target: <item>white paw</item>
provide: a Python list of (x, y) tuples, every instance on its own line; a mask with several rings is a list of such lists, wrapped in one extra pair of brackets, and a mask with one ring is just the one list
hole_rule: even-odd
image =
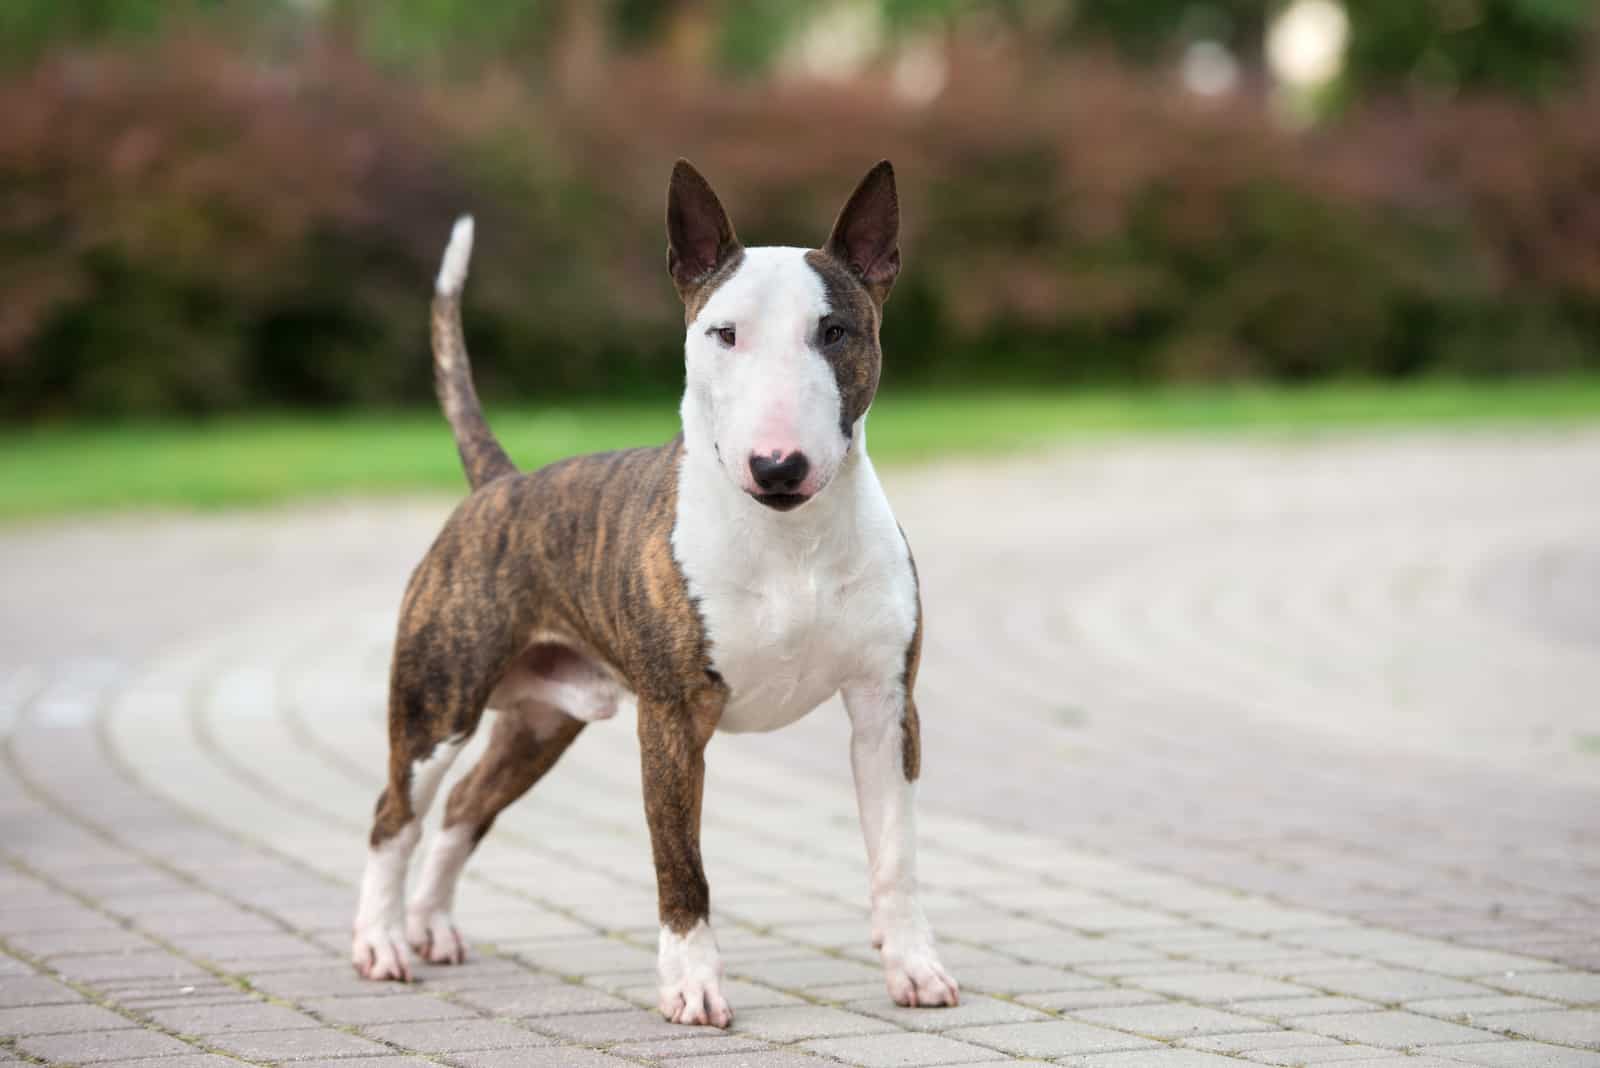
[(929, 941), (898, 948), (891, 939), (882, 950), (888, 992), (895, 1003), (907, 1007), (955, 1006), (959, 1004), (959, 986), (943, 966)]
[(430, 963), (444, 965), (462, 965), (466, 959), (466, 947), (449, 913), (442, 910), (410, 910), (407, 916), (407, 941), (420, 957)]
[(377, 924), (356, 927), (352, 949), (352, 961), (357, 972), (361, 977), (369, 980), (412, 981), (413, 973), (410, 955), (403, 932), (398, 926), (389, 927)]
[(685, 935), (679, 935), (665, 927), (661, 929), (658, 954), (659, 1010), (669, 1022), (691, 1025), (709, 1025), (725, 1029), (732, 1024), (732, 1011), (719, 989), (723, 970), (716, 941), (709, 925), (703, 919)]

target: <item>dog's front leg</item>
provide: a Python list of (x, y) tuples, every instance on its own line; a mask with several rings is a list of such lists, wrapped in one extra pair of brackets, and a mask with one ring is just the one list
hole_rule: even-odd
[(729, 1027), (733, 1015), (720, 989), (723, 969), (717, 944), (710, 924), (708, 884), (702, 866), (699, 841), (704, 775), (704, 749), (720, 717), (723, 700), (721, 694), (706, 694), (686, 704), (660, 704), (640, 699), (638, 719), (646, 811), (657, 878), (660, 928), (658, 956), (659, 1009), (670, 1022)]
[(918, 898), (914, 809), (915, 784), (920, 764), (920, 741), (915, 703), (898, 680), (885, 685), (847, 688), (843, 693), (852, 724), (851, 754), (860, 818), (868, 852), (873, 942), (881, 951), (888, 990), (895, 1003), (905, 1006), (953, 1006), (959, 1002), (959, 987), (939, 961), (930, 927)]

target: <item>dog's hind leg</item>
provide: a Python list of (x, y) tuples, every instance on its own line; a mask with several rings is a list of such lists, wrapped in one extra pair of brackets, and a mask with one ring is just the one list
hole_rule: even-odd
[(436, 964), (463, 963), (466, 949), (452, 918), (455, 889), (468, 858), (502, 810), (528, 791), (553, 765), (586, 725), (550, 704), (526, 700), (515, 707), (499, 711), (488, 748), (474, 768), (454, 786), (447, 801), (443, 828), (430, 844), (413, 897), (407, 909), (407, 933), (410, 944), (425, 959)]
[(405, 881), (409, 861), (420, 837), (421, 825), (449, 768), (478, 725), (494, 681), (511, 657), (509, 628), (468, 616), (441, 579), (441, 570), (424, 561), (408, 591), (394, 653), (389, 694), (389, 782), (378, 798), (354, 929), (352, 962), (364, 978), (409, 981), (413, 975), (405, 937)]

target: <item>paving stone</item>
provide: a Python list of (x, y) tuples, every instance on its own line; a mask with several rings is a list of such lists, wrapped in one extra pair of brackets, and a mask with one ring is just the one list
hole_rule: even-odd
[(807, 1038), (843, 1036), (874, 1033), (892, 1029), (892, 1025), (883, 1020), (838, 1009), (816, 1006), (799, 1006), (736, 1010), (732, 1031), (772, 1042), (787, 1043)]
[(609, 1052), (617, 1056), (649, 1060), (718, 1055), (732, 1053), (749, 1053), (773, 1048), (767, 1043), (754, 1037), (725, 1033), (684, 1038), (652, 1040), (619, 1044), (609, 1047)]
[(903, 1068), (907, 1066), (965, 1064), (994, 1059), (992, 1050), (936, 1035), (897, 1033), (893, 1034), (846, 1038), (819, 1039), (804, 1043), (803, 1048), (864, 1068)]
[(208, 979), (212, 975), (200, 967), (164, 951), (156, 950), (115, 954), (100, 954), (58, 957), (53, 963), (53, 968), (67, 979), (93, 984), (120, 979)]
[(331, 1023), (352, 1026), (467, 1018), (476, 1016), (472, 1009), (421, 993), (404, 996), (384, 996), (312, 999), (302, 1002), (303, 1007)]
[(1423, 1047), (1421, 1052), (1467, 1064), (1483, 1066), (1487, 1068), (1600, 1068), (1600, 1053), (1529, 1041), (1510, 1040), (1476, 1044), (1453, 1045), (1434, 1047)]
[(1083, 1010), (1074, 1012), (1074, 1017), (1098, 1025), (1164, 1039), (1186, 1038), (1194, 1035), (1260, 1031), (1262, 1025), (1259, 1021), (1209, 1008), (1169, 1002), (1152, 1005)]
[[(697, 1034), (717, 1034), (720, 1030), (710, 1027), (689, 1027), (668, 1022), (654, 1011), (631, 1010), (622, 1012), (591, 1013), (529, 1018), (527, 1026), (568, 1041), (597, 1044), (665, 1038), (691, 1037)], [(739, 1012), (735, 1006), (736, 1019)]]
[(490, 1050), (446, 1055), (443, 1059), (445, 1063), (463, 1068), (623, 1068), (637, 1063), (596, 1051), (560, 1046)]
[(838, 1065), (838, 1061), (789, 1049), (692, 1056), (662, 1062), (672, 1068), (822, 1068), (827, 1065)]
[(1426, 998), (1463, 997), (1491, 994), (1492, 990), (1476, 984), (1436, 975), (1397, 969), (1368, 969), (1355, 971), (1304, 975), (1303, 982), (1337, 993), (1378, 1002), (1395, 1003)]
[(120, 1030), (31, 1036), (19, 1039), (17, 1046), (23, 1052), (51, 1063), (87, 1063), (134, 1058), (147, 1058), (194, 1053), (194, 1047), (158, 1032), (145, 1030)]
[(1392, 1055), (1392, 1051), (1367, 1045), (1334, 1043), (1329, 1044), (1246, 1051), (1240, 1055), (1244, 1058), (1266, 1064), (1291, 1066), (1339, 1063), (1355, 1060), (1367, 1060)]
[(1552, 1001), (1520, 996), (1489, 996), (1484, 997), (1428, 999), (1405, 1003), (1405, 1010), (1446, 1019), (1461, 1019), (1470, 1023), (1473, 1018), (1487, 1014), (1521, 1012), (1536, 1012), (1560, 1010), (1562, 1006)]
[(244, 1058), (256, 1060), (297, 1060), (364, 1055), (377, 1055), (388, 1052), (387, 1048), (373, 1041), (330, 1029), (295, 1029), (297, 1030), (231, 1033), (208, 1038), (209, 1045)]
[[(435, 1062), (418, 1057), (399, 1055), (380, 1057), (357, 1057), (295, 1062), (295, 1068), (436, 1068)], [(164, 1064), (159, 1066), (151, 1065), (146, 1068), (167, 1068)], [(236, 1062), (225, 1062), (236, 1068)]]
[(1024, 1057), (1054, 1057), (1077, 1053), (1156, 1048), (1158, 1043), (1117, 1031), (1068, 1020), (1056, 1020), (1044, 1022), (992, 1025), (960, 1029), (947, 1033), (949, 1037)]
[(1160, 996), (1151, 992), (1102, 986), (1098, 989), (1019, 995), (1016, 1000), (1026, 1005), (1057, 1012), (1073, 1012), (1082, 1009), (1120, 1007), (1124, 1006), (1158, 1004), (1165, 1000)]
[(1375, 1003), (1346, 997), (1328, 996), (1312, 996), (1295, 998), (1242, 1002), (1233, 1007), (1239, 1013), (1275, 1020), (1295, 1016), (1306, 1016), (1353, 1012), (1367, 1012), (1380, 1010), (1381, 1006)]
[(193, 1035), (208, 1035), (232, 1031), (255, 1031), (322, 1027), (315, 1019), (282, 1006), (259, 1002), (250, 1002), (242, 1004), (212, 1005), (150, 1010), (147, 1014), (155, 1022), (172, 1031)]
[(873, 966), (850, 960), (818, 956), (814, 958), (747, 963), (738, 967), (738, 974), (742, 977), (785, 990), (789, 990), (853, 982), (882, 981), (880, 970)]
[(1520, 1036), (1546, 1042), (1585, 1047), (1600, 1050), (1600, 1010), (1564, 1010), (1555, 1012), (1488, 1014), (1474, 1019), (1475, 1026), (1513, 1033)]
[(853, 1002), (846, 1005), (850, 1010), (880, 1019), (906, 1030), (940, 1032), (962, 1027), (1001, 1023), (1038, 1021), (1048, 1018), (1045, 1013), (1011, 1002), (963, 991), (959, 1005), (953, 1007), (929, 1008), (906, 1008), (881, 999)]
[(1498, 987), (1538, 997), (1578, 1004), (1600, 1004), (1600, 972), (1535, 972), (1491, 977), (1487, 981)]
[(1161, 1049), (1067, 1056), (1056, 1063), (1082, 1068), (1239, 1068), (1240, 1062), (1235, 1059), (1197, 1050)]
[[(592, 987), (563, 982), (555, 982), (524, 986), (512, 986), (464, 991), (454, 996), (455, 1000), (481, 1011), (504, 1017), (517, 1017), (541, 1015), (560, 1015), (583, 1012), (623, 1010), (632, 1007), (626, 1000)], [(654, 1004), (653, 987), (650, 1004)]]
[(137, 1027), (135, 1023), (105, 1008), (88, 1004), (51, 1005), (19, 1007), (0, 1010), (0, 1035), (20, 1035), (61, 1033)]
[(1435, 1044), (1480, 1042), (1487, 1040), (1487, 1032), (1419, 1015), (1396, 1011), (1341, 1014), (1288, 1018), (1283, 1022), (1293, 1029), (1310, 1031), (1347, 1041), (1394, 1049), (1403, 1049)]
[(466, 1018), (369, 1025), (362, 1029), (364, 1035), (410, 1050), (433, 1053), (446, 1053), (475, 1050), (550, 1045), (553, 1041), (544, 1035), (501, 1021)]
[(21, 974), (17, 975), (0, 975), (0, 1010), (12, 1007), (70, 1003), (84, 1001), (83, 996), (73, 989), (50, 978), (42, 975)]
[(1235, 1001), (1292, 998), (1313, 995), (1317, 992), (1304, 987), (1258, 976), (1227, 972), (1206, 971), (1198, 974), (1145, 976), (1130, 980), (1133, 986), (1158, 992), (1177, 998), (1211, 1004), (1221, 1004)]
[[(157, 1059), (145, 1058), (96, 1062), (97, 1068), (238, 1068), (239, 1061), (213, 1054), (198, 1054), (161, 1056)], [(384, 1068), (416, 1068), (416, 1066), (384, 1065)], [(303, 1065), (296, 1068), (315, 1068), (315, 1065)], [(350, 1068), (361, 1068), (343, 1061)]]
[(1098, 981), (1069, 973), (1060, 969), (1038, 965), (1011, 964), (1005, 965), (970, 967), (961, 970), (958, 977), (963, 990), (967, 989), (996, 994), (1016, 994), (1052, 992), (1099, 986)]
[(1336, 1045), (1335, 1039), (1287, 1030), (1272, 1031), (1198, 1036), (1180, 1041), (1180, 1046), (1210, 1052), (1229, 1053), (1317, 1045)]

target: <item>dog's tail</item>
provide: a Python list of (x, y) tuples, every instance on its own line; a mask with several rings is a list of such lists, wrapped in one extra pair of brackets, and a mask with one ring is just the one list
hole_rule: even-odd
[(474, 488), (517, 470), (487, 425), (474, 385), (462, 327), (460, 306), (473, 244), (474, 222), (470, 216), (462, 216), (455, 224), (441, 263), (432, 306), (431, 330), (436, 392), (452, 430), (469, 483)]

